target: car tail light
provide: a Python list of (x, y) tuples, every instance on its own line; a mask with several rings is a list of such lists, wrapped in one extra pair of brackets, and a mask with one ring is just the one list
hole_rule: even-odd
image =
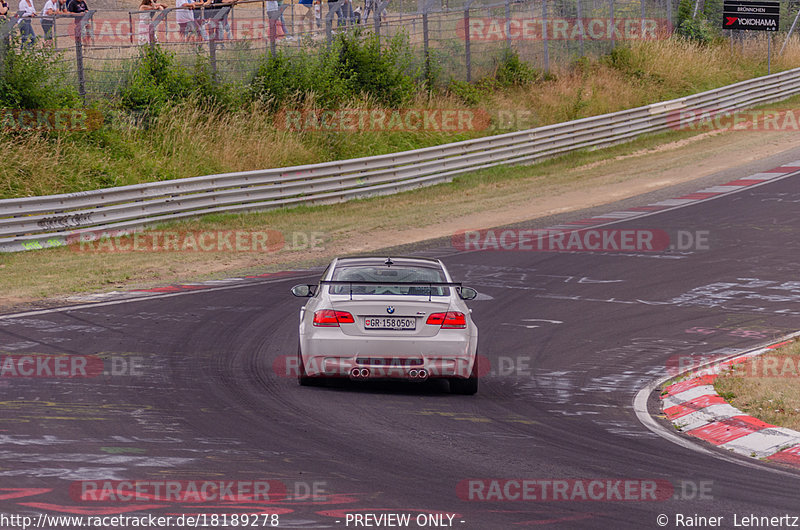
[(343, 311), (339, 311), (328, 309), (319, 310), (314, 313), (313, 322), (313, 326), (324, 327), (337, 327), (341, 324), (350, 323), (354, 323), (355, 321), (351, 313)]
[(460, 312), (449, 312), (445, 313), (434, 313), (429, 316), (425, 324), (434, 325), (439, 325), (443, 329), (462, 329), (466, 328), (466, 319), (464, 314)]

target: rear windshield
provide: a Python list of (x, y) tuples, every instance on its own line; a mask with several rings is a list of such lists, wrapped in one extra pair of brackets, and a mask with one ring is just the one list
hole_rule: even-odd
[[(408, 295), (441, 296), (449, 295), (449, 288), (441, 286), (425, 286), (427, 282), (447, 282), (441, 269), (427, 267), (407, 266), (362, 266), (339, 266), (334, 271), (332, 280), (354, 282), (350, 284), (336, 284), (330, 286), (330, 294), (355, 294), (378, 295)], [(380, 284), (358, 284), (358, 282), (380, 282)]]

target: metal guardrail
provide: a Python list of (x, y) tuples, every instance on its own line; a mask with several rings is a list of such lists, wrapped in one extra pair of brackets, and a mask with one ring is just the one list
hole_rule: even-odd
[(67, 194), (0, 200), (0, 251), (6, 252), (60, 246), (84, 233), (99, 231), (135, 231), (147, 226), (210, 213), (258, 211), (297, 205), (317, 205), (396, 193), (449, 181), (457, 175), (495, 166), (531, 163), (548, 157), (584, 149), (595, 149), (631, 140), (643, 134), (664, 131), (680, 124), (680, 111), (693, 110), (721, 111), (743, 109), (781, 100), (800, 93), (800, 67), (783, 72), (738, 83), (706, 92), (623, 111), (526, 130), (392, 154), (309, 165), (188, 178)]

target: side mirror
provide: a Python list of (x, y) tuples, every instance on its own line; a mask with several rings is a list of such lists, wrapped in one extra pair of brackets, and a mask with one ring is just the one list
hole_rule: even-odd
[(475, 289), (467, 287), (461, 287), (459, 294), (463, 300), (472, 300), (477, 297), (478, 293)]
[(311, 285), (303, 284), (292, 287), (291, 292), (294, 296), (299, 297), (310, 297), (314, 295)]

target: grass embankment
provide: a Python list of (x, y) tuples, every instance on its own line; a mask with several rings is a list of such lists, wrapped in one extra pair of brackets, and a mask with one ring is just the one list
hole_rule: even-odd
[(790, 343), (775, 349), (735, 367), (732, 371), (717, 378), (715, 382), (715, 390), (735, 407), (750, 415), (768, 423), (783, 427), (800, 430), (800, 339), (796, 339)]
[[(359, 109), (397, 108), (455, 109), (467, 106), (497, 116), (502, 111), (521, 117), (485, 130), (456, 133), (430, 131), (414, 132), (297, 132), (275, 128), (275, 117), (280, 108), (274, 97), (250, 97), (247, 87), (229, 87), (235, 102), (222, 109), (190, 99), (177, 102), (161, 102), (159, 111), (146, 126), (123, 119), (113, 119), (98, 131), (50, 136), (36, 134), (0, 135), (0, 151), (4, 159), (0, 169), (0, 198), (71, 192), (208, 174), (296, 165), (379, 154), (433, 145), (501, 132), (507, 128), (527, 128), (625, 109), (718, 87), (766, 73), (764, 41), (751, 40), (744, 49), (722, 43), (703, 46), (685, 40), (673, 39), (632, 44), (630, 48), (619, 48), (609, 56), (554, 68), (552, 75), (498, 83), (496, 79), (480, 81), (472, 85), (458, 84), (431, 92), (423, 88), (407, 90), (401, 105), (392, 105), (370, 96), (337, 101), (339, 107)], [(306, 94), (301, 98), (288, 95), (276, 100), (294, 108), (330, 108), (318, 94)], [(800, 66), (800, 41), (794, 40), (782, 56), (773, 59), (773, 71)], [(135, 80), (126, 82), (134, 87), (134, 97), (156, 97), (146, 89), (146, 79), (138, 87)]]
[[(333, 256), (372, 251), (439, 237), (446, 238), (461, 230), (471, 230), (513, 223), (604, 204), (709, 175), (740, 164), (744, 164), (796, 147), (796, 132), (763, 134), (745, 131), (702, 134), (689, 131), (674, 131), (601, 150), (575, 153), (527, 167), (493, 168), (458, 177), (453, 182), (397, 195), (310, 208), (304, 207), (250, 214), (210, 216), (166, 227), (170, 231), (239, 230), (275, 230), (283, 233), (288, 247), (273, 252), (79, 252), (77, 246), (0, 255), (0, 311), (28, 306), (37, 299), (50, 298), (56, 303), (63, 303), (63, 296), (75, 293), (105, 291), (234, 276), (324, 264)], [(316, 249), (291, 248), (292, 233), (321, 233), (322, 242)], [(785, 105), (797, 105), (797, 98)]]

